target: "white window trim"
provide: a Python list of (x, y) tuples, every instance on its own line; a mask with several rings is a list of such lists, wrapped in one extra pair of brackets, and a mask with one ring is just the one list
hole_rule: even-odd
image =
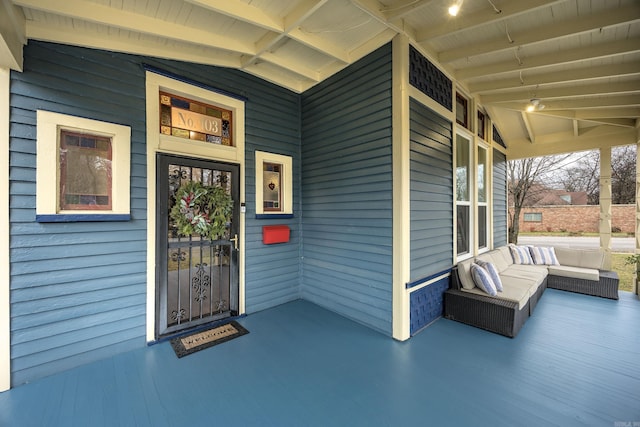
[[(245, 105), (244, 101), (201, 87), (147, 70), (146, 75), (147, 182), (147, 279), (146, 340), (150, 342), (155, 341), (156, 253), (156, 153), (166, 153), (234, 163), (240, 166), (240, 182), (245, 183)], [(159, 107), (159, 91), (167, 92), (228, 109), (233, 112), (233, 136), (234, 146), (225, 146), (160, 134)], [(239, 272), (239, 314), (245, 314), (245, 215), (240, 212)], [(245, 185), (240, 185), (240, 204), (245, 202)]]
[[(480, 247), (480, 230), (479, 223), (477, 223), (476, 239), (479, 253), (489, 250), (491, 243), (489, 238), (490, 234), (490, 217), (489, 200), (491, 191), (490, 184), (490, 167), (489, 148), (484, 144), (476, 144), (476, 153), (479, 153), (479, 150), (485, 150), (485, 202), (479, 202), (478, 191), (479, 189), (477, 184), (479, 173), (479, 154), (476, 154), (476, 159), (475, 163), (476, 167), (475, 179), (476, 185), (476, 208), (475, 210), (477, 219), (479, 217), (478, 213), (480, 205), (486, 208), (485, 222), (486, 238), (486, 246)], [(480, 142), (482, 140), (476, 136), (476, 137)]]
[[(110, 215), (117, 215), (121, 219), (128, 219), (130, 212), (130, 162), (131, 127), (47, 111), (37, 110), (37, 148), (36, 181), (36, 212), (38, 221), (48, 221), (65, 220), (64, 216), (68, 216), (72, 220), (81, 220), (85, 216), (90, 219), (102, 216), (108, 221)], [(59, 200), (59, 129), (83, 132), (112, 138), (112, 209), (106, 210), (61, 210)]]
[[(288, 156), (259, 151), (255, 151), (255, 182), (256, 194), (255, 198), (256, 202), (256, 215), (293, 215), (293, 191), (292, 178), (293, 174), (292, 163), (292, 157)], [(264, 211), (263, 194), (261, 190), (263, 187), (263, 165), (265, 162), (270, 163), (274, 163), (282, 165), (281, 179), (282, 185), (282, 203), (283, 207), (282, 211), (275, 212), (269, 211)]]
[[(476, 191), (477, 186), (476, 179), (477, 168), (475, 164), (476, 160), (476, 153), (473, 135), (471, 135), (467, 129), (460, 125), (456, 125), (454, 134), (454, 166), (453, 170), (454, 174), (454, 195), (454, 216), (455, 220), (454, 235), (455, 251), (454, 256), (457, 262), (473, 257), (475, 252), (476, 240), (476, 227), (475, 223), (476, 213), (474, 208), (477, 197)], [(457, 164), (455, 161), (457, 158), (457, 136), (461, 136), (469, 143), (469, 168), (468, 173), (470, 174), (469, 181), (469, 201), (457, 201)], [(457, 232), (457, 206), (469, 206), (469, 218), (470, 224), (466, 227), (469, 234), (469, 252), (458, 253), (457, 243), (458, 239)]]

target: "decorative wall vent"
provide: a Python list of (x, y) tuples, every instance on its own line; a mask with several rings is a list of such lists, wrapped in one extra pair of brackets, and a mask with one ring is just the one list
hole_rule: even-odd
[(452, 112), (452, 81), (433, 64), (412, 46), (410, 46), (410, 63), (409, 78), (410, 84)]

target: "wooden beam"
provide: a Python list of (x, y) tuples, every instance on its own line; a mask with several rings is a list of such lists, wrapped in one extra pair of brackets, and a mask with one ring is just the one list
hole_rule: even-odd
[(198, 6), (227, 16), (271, 31), (280, 32), (284, 31), (284, 24), (282, 19), (270, 14), (264, 10), (250, 4), (239, 1), (219, 0), (185, 0), (188, 2)]
[(381, 11), (388, 21), (401, 18), (419, 9), (424, 8), (434, 3), (436, 0), (403, 0), (405, 1), (395, 2), (388, 6), (382, 6)]
[[(57, 14), (102, 25), (107, 25), (136, 33), (141, 33), (227, 51), (238, 52), (245, 54), (252, 54), (255, 48), (251, 42), (241, 41), (236, 38), (169, 22), (165, 20), (123, 10), (83, 0), (49, 0), (45, 2), (38, 0), (15, 0), (15, 4), (45, 12)], [(44, 23), (37, 24), (49, 27)], [(71, 34), (76, 29), (70, 29)], [(32, 24), (30, 29), (35, 30)], [(43, 34), (42, 30), (37, 32)]]
[(25, 18), (21, 10), (17, 7), (9, 0), (0, 0), (0, 68), (5, 68), (22, 71), (23, 63), (23, 47), (27, 41), (25, 30)]
[(531, 143), (535, 143), (535, 135), (533, 131), (533, 128), (530, 122), (528, 114), (525, 110), (521, 113), (521, 117), (527, 133), (529, 140)]
[[(544, 112), (554, 111), (571, 110), (590, 109), (612, 107), (640, 107), (640, 94), (634, 94), (630, 95), (620, 95), (589, 97), (579, 97), (566, 99), (550, 100), (544, 100), (545, 107)], [(520, 111), (524, 110), (529, 101), (522, 101), (520, 102), (507, 102), (498, 104), (502, 108)]]
[(532, 44), (569, 37), (578, 34), (607, 27), (632, 23), (640, 20), (640, 3), (635, 3), (626, 7), (613, 9), (597, 14), (582, 16), (574, 20), (563, 22), (558, 22), (522, 32), (517, 32), (517, 29), (510, 28), (507, 37), (507, 26), (503, 37), (478, 43), (469, 44), (456, 49), (448, 49), (439, 53), (438, 58), (441, 63), (453, 62), (459, 59), (508, 50)]
[(428, 42), (429, 39), (436, 38), (446, 35), (451, 35), (480, 26), (501, 21), (507, 18), (526, 13), (536, 9), (550, 6), (557, 3), (561, 3), (565, 0), (521, 0), (517, 1), (502, 2), (501, 7), (501, 13), (496, 13), (488, 3), (486, 9), (481, 10), (468, 14), (465, 13), (463, 8), (458, 16), (437, 26), (418, 32), (416, 36), (417, 42), (421, 43)]
[(640, 39), (635, 38), (625, 40), (599, 44), (568, 50), (556, 52), (530, 57), (523, 55), (520, 62), (515, 59), (492, 64), (455, 70), (455, 74), (457, 78), (462, 80), (471, 79), (503, 73), (521, 71), (575, 62), (612, 56), (628, 54), (640, 51)]
[(469, 84), (469, 91), (474, 94), (509, 89), (521, 89), (527, 87), (536, 87), (540, 85), (580, 81), (602, 78), (606, 78), (637, 75), (640, 75), (640, 62), (636, 61), (631, 63), (588, 66), (583, 68), (542, 73), (524, 75), (522, 79), (519, 76)]
[(500, 93), (495, 93), (485, 94), (480, 96), (480, 104), (486, 104), (519, 101), (529, 101), (533, 96), (542, 99), (543, 103), (548, 100), (559, 99), (570, 97), (587, 97), (591, 95), (609, 95), (636, 94), (640, 93), (640, 80), (611, 83), (604, 83), (589, 85), (564, 86), (555, 88), (541, 89), (535, 91), (535, 95), (531, 90), (523, 90)]

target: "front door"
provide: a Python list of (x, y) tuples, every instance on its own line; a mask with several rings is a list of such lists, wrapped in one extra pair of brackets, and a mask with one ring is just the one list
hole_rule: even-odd
[[(239, 314), (238, 234), (239, 230), (239, 165), (162, 154), (158, 154), (157, 163), (157, 253), (156, 339), (214, 321)], [(176, 196), (190, 183), (201, 184), (204, 188), (221, 187), (233, 199), (233, 210), (228, 226), (224, 233), (213, 240), (205, 236), (195, 226), (193, 234), (185, 235), (185, 223), (193, 220), (193, 211), (178, 219), (170, 212), (179, 201)], [(212, 215), (206, 212), (206, 221)]]

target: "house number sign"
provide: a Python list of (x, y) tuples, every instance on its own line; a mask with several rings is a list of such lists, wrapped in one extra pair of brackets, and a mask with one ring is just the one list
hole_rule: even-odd
[(160, 92), (160, 133), (193, 140), (197, 140), (210, 143), (233, 146), (232, 133), (232, 111), (168, 93)]

